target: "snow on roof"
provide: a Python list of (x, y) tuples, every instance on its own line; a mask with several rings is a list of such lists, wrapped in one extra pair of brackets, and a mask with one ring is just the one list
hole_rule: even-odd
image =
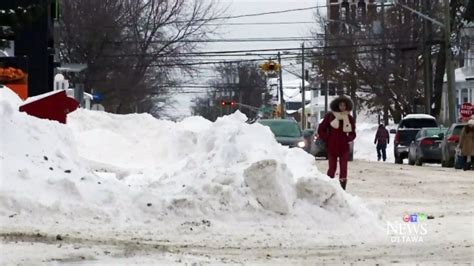
[[(455, 69), (455, 82), (465, 82), (468, 78), (469, 77), (474, 76), (474, 67), (461, 67), (463, 68), (459, 68)], [(445, 73), (444, 78), (444, 82), (448, 81), (447, 80), (447, 76)]]
[[(302, 100), (301, 94), (299, 89), (284, 89), (283, 92), (285, 101), (288, 102), (301, 102)], [(311, 94), (311, 90), (307, 90), (306, 92), (305, 90), (305, 99), (307, 100), (311, 100), (312, 96)]]
[[(283, 81), (283, 88), (300, 88), (301, 86), (301, 79), (294, 79), (296, 80)], [(309, 86), (309, 82), (305, 81), (305, 86)]]
[(430, 115), (426, 114), (410, 114), (406, 116), (402, 119), (436, 119), (436, 118)]
[(30, 97), (25, 100), (24, 103), (25, 104), (31, 103), (31, 102), (39, 100), (55, 94), (58, 93), (62, 92), (64, 90), (55, 90), (57, 91), (53, 91), (36, 96)]

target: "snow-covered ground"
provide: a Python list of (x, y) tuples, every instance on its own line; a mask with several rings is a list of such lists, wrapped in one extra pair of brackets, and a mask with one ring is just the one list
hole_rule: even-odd
[[(382, 221), (376, 211), (372, 210), (359, 198), (343, 191), (337, 181), (330, 179), (319, 171), (313, 158), (301, 150), (287, 148), (277, 144), (270, 130), (263, 126), (245, 124), (246, 117), (240, 113), (222, 118), (213, 123), (198, 117), (190, 117), (178, 123), (156, 119), (148, 115), (113, 115), (108, 113), (78, 110), (68, 116), (68, 125), (35, 118), (17, 111), (21, 101), (9, 90), (3, 88), (0, 92), (0, 167), (0, 215), (1, 233), (4, 239), (38, 237), (48, 244), (50, 236), (92, 243), (96, 241), (114, 242), (138, 239), (166, 239), (174, 244), (198, 245), (203, 243), (208, 247), (246, 243), (251, 246), (269, 243), (285, 246), (349, 245), (362, 242), (374, 242), (386, 237)], [(5, 263), (15, 263), (19, 257), (1, 256)]]

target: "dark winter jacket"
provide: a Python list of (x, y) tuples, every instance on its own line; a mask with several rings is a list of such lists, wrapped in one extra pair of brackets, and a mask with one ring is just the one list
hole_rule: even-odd
[[(324, 118), (318, 128), (318, 134), (321, 139), (324, 140), (327, 146), (327, 153), (332, 155), (341, 156), (346, 153), (348, 153), (350, 149), (349, 144), (351, 142), (356, 138), (355, 127), (355, 122), (352, 116), (347, 112), (339, 112), (338, 107), (340, 101), (345, 101), (349, 111), (351, 110), (353, 105), (351, 100), (346, 97), (342, 96), (335, 99), (330, 105), (333, 112), (328, 113)], [(345, 118), (340, 120), (335, 120), (336, 116), (340, 118)], [(346, 120), (350, 125), (345, 125), (344, 120)]]
[(379, 144), (384, 145), (389, 143), (390, 141), (390, 137), (389, 133), (385, 127), (383, 126), (379, 126), (375, 137), (374, 144)]

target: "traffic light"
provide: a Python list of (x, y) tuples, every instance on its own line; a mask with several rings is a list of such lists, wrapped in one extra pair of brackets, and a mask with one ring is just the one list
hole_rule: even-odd
[(228, 101), (222, 100), (221, 102), (221, 106), (223, 107), (228, 106), (235, 107), (237, 103), (236, 102), (232, 100), (233, 101)]
[(282, 116), (282, 109), (280, 104), (279, 104), (275, 106), (274, 107), (272, 111), (272, 117), (275, 118), (281, 118)]
[(267, 72), (275, 72), (279, 71), (280, 67), (280, 65), (279, 64), (274, 62), (270, 60), (270, 61), (264, 63), (259, 66), (260, 67), (262, 71)]

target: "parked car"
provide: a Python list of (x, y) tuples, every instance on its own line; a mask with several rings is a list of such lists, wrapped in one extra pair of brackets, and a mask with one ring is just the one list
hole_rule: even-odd
[[(309, 151), (313, 156), (318, 157), (323, 157), (327, 159), (328, 157), (326, 148), (326, 144), (323, 140), (319, 138), (318, 134), (315, 132), (312, 137), (311, 148), (310, 146)], [(350, 142), (349, 161), (353, 161), (354, 156), (353, 155), (354, 146), (354, 142)]]
[(410, 114), (403, 118), (400, 122), (397, 130), (394, 129), (390, 130), (390, 133), (395, 134), (394, 143), (394, 151), (395, 163), (399, 164), (403, 164), (403, 159), (408, 158), (409, 147), (412, 141), (416, 140), (416, 137), (421, 128), (434, 127), (438, 127), (438, 124), (435, 118), (429, 115), (423, 114)]
[(459, 137), (461, 133), (463, 128), (467, 124), (463, 123), (453, 123), (448, 130), (441, 144), (442, 160), (442, 167), (451, 167), (455, 166), (456, 150), (455, 150), (459, 143)]
[(258, 121), (258, 123), (269, 127), (272, 132), (275, 136), (277, 142), (285, 146), (292, 147), (298, 147), (304, 149), (306, 145), (304, 140), (303, 135), (298, 123), (294, 120), (288, 119), (263, 119)]
[(424, 163), (441, 163), (442, 156), (441, 153), (441, 144), (445, 134), (447, 130), (446, 128), (422, 128), (417, 134), (415, 140), (410, 144), (409, 148), (408, 157), (408, 161), (410, 165), (416, 165), (420, 166)]

